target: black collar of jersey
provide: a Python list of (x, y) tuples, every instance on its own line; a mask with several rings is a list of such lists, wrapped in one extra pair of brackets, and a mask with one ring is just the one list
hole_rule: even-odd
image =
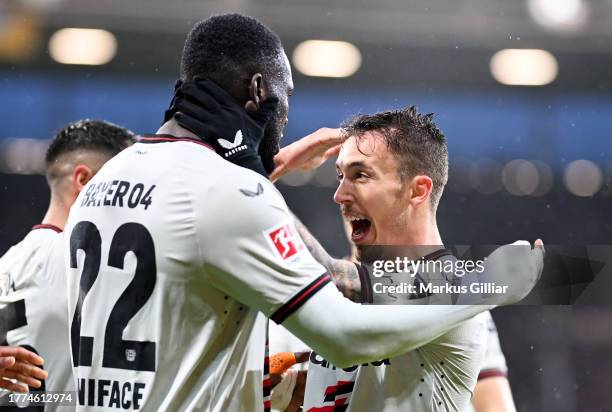
[(165, 134), (157, 134), (155, 135), (141, 135), (138, 140), (139, 143), (144, 143), (148, 144), (155, 143), (181, 142), (189, 142), (197, 144), (205, 147), (209, 149), (214, 151), (213, 147), (196, 138), (186, 137), (179, 137), (171, 135)]
[(439, 249), (429, 254), (422, 257), (421, 259), (426, 260), (437, 260), (445, 256), (453, 256), (454, 254), (451, 250), (447, 249)]

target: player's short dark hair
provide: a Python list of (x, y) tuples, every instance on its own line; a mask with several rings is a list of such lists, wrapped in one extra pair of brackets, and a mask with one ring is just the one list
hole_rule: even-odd
[(358, 115), (343, 124), (343, 130), (349, 136), (356, 136), (358, 144), (360, 139), (366, 132), (378, 132), (384, 139), (390, 152), (397, 156), (400, 180), (404, 181), (420, 174), (429, 176), (434, 181), (431, 195), (432, 207), (436, 208), (448, 179), (448, 153), (447, 140), (433, 121), (434, 113), (424, 114), (419, 114), (415, 106), (410, 106), (402, 109), (382, 112), (370, 115)]
[(93, 120), (85, 119), (68, 124), (56, 134), (47, 151), (45, 160), (47, 167), (51, 166), (60, 156), (64, 154), (82, 150), (87, 150), (99, 152), (106, 154), (110, 157), (114, 156), (134, 142), (134, 134), (127, 129), (103, 120)]
[(283, 49), (280, 39), (274, 32), (261, 22), (254, 18), (238, 14), (224, 14), (210, 17), (197, 23), (190, 31), (185, 42), (181, 62), (181, 77), (185, 80), (191, 80), (196, 76), (205, 77), (215, 82), (228, 91), (237, 85), (240, 81), (249, 80), (253, 74), (260, 73), (273, 79), (278, 73)]

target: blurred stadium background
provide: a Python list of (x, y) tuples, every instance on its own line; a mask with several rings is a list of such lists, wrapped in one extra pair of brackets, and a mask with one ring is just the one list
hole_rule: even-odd
[[(438, 225), (447, 244), (501, 243), (540, 237), (548, 244), (609, 244), (612, 236), (612, 23), (612, 0), (447, 0), (434, 2), (390, 0), (291, 0), (204, 0), (165, 1), (161, 0), (3, 0), (0, 4), (0, 213), (0, 254), (22, 238), (43, 214), (49, 194), (42, 173), (47, 142), (65, 123), (84, 118), (106, 119), (141, 133), (155, 132), (169, 101), (185, 35), (193, 23), (212, 14), (235, 11), (261, 18), (279, 34), (293, 65), (295, 86), (285, 144), (322, 126), (335, 126), (351, 115), (416, 104), (422, 112), (433, 112), (450, 145), (450, 181), (440, 207)], [(605, 307), (512, 307), (494, 311), (510, 370), (510, 378), (519, 411), (611, 411), (608, 392), (612, 361), (612, 311)], [(331, 252), (341, 257), (348, 249), (336, 206), (331, 199), (337, 182), (332, 162), (314, 173), (288, 175), (279, 186), (289, 204)]]

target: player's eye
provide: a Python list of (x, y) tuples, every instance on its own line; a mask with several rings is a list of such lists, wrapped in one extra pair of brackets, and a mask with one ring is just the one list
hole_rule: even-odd
[(337, 173), (336, 176), (338, 181), (341, 181), (342, 180), (344, 176), (340, 173)]
[(357, 180), (364, 180), (369, 178), (369, 176), (363, 172), (357, 172), (354, 178)]

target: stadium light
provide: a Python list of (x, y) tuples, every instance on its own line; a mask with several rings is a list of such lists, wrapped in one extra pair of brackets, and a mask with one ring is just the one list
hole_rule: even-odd
[(557, 76), (558, 72), (558, 64), (556, 59), (549, 51), (538, 49), (505, 49), (499, 51), (492, 56), (490, 63), (490, 70), (493, 77), (499, 82), (506, 85), (523, 86), (542, 86), (553, 82)]
[(584, 26), (588, 17), (588, 4), (583, 0), (529, 0), (527, 3), (528, 10), (533, 20), (541, 26), (548, 29), (556, 31), (574, 31)]
[(94, 29), (70, 28), (64, 28), (54, 33), (49, 40), (49, 51), (52, 58), (56, 61), (63, 64), (88, 65), (102, 65), (111, 61), (115, 56), (117, 49), (117, 41), (114, 35), (106, 30)]
[(359, 69), (362, 59), (359, 49), (351, 43), (341, 41), (309, 40), (301, 43), (296, 47), (293, 53), (293, 63), (297, 70), (307, 76), (340, 78), (352, 76)]
[(502, 179), (501, 181), (502, 165), (498, 161), (488, 158), (483, 158), (476, 161), (469, 166), (468, 178), (471, 185), (475, 190), (482, 194), (489, 195), (499, 192), (502, 188)]
[(588, 160), (575, 160), (568, 165), (564, 173), (564, 182), (568, 191), (577, 196), (584, 197), (591, 197), (601, 189), (603, 182), (603, 174), (598, 165)]
[(15, 174), (44, 174), (45, 170), (45, 157), (46, 151), (50, 142), (45, 140), (26, 138), (7, 138), (0, 141), (0, 171), (4, 173)]
[(532, 162), (536, 168), (538, 172), (538, 184), (535, 190), (531, 194), (531, 196), (540, 197), (546, 195), (552, 188), (554, 181), (554, 176), (551, 167), (547, 164), (541, 161), (536, 160)]
[(539, 186), (540, 180), (538, 169), (535, 164), (524, 159), (515, 159), (506, 164), (502, 171), (502, 182), (507, 191), (512, 195), (519, 196), (531, 195), (535, 193)]

